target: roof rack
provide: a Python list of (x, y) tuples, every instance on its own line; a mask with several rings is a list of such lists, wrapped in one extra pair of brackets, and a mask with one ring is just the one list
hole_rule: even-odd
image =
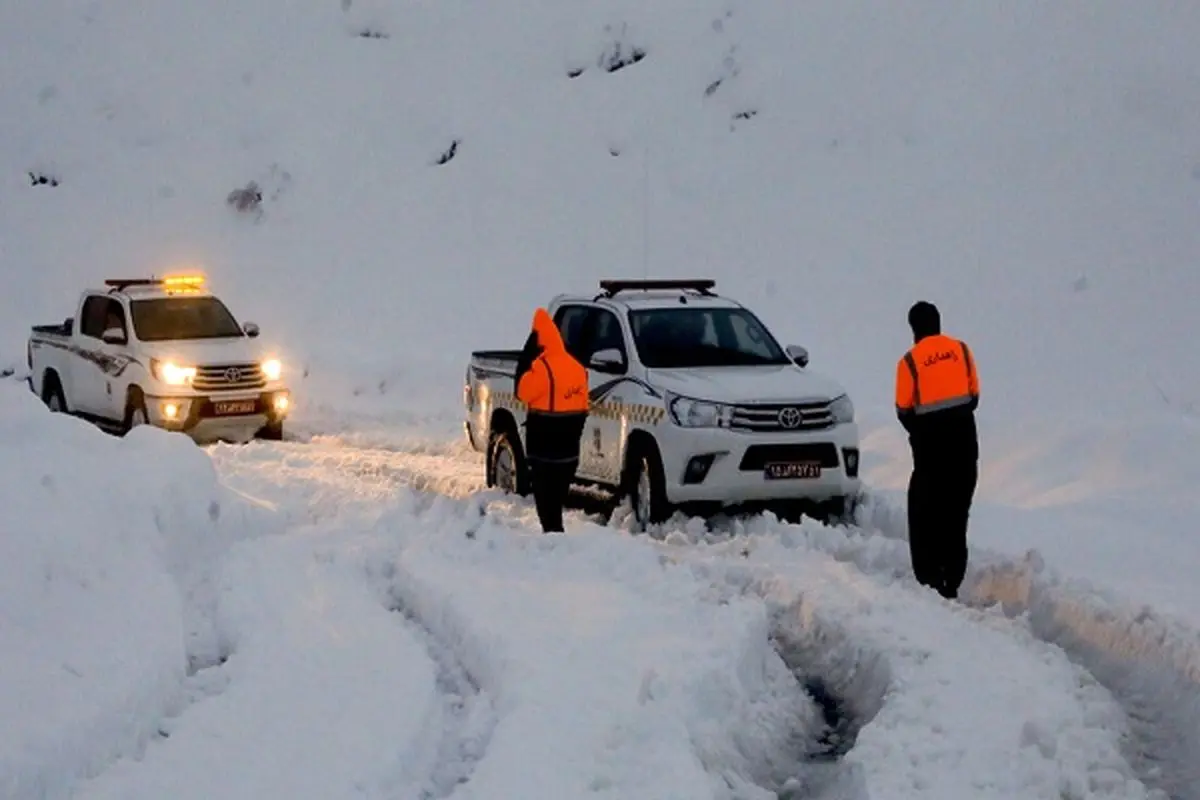
[(602, 290), (602, 296), (610, 298), (623, 291), (684, 290), (691, 290), (705, 296), (714, 296), (715, 280), (709, 279), (662, 279), (640, 280), (621, 280), (607, 279), (601, 280), (599, 284)]
[(150, 278), (130, 278), (126, 279), (106, 279), (104, 283), (108, 287), (114, 291), (122, 291), (127, 288), (137, 286), (155, 286), (161, 283), (158, 279)]

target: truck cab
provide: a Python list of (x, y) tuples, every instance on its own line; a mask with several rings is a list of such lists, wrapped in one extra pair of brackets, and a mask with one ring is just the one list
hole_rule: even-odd
[[(548, 306), (569, 352), (589, 369), (591, 410), (583, 438), (576, 481), (605, 488), (630, 499), (637, 526), (664, 521), (678, 506), (718, 509), (733, 506), (770, 506), (790, 516), (797, 507), (839, 517), (849, 512), (859, 491), (859, 435), (850, 398), (837, 382), (808, 368), (808, 351), (798, 346), (784, 347), (749, 308), (716, 293), (713, 280), (603, 281), (596, 296), (557, 295)], [(473, 355), (465, 386), (467, 439), (488, 456), (488, 483), (527, 492), (520, 433), (524, 410), (514, 395), (515, 351), (479, 351)]]
[(199, 441), (246, 441), (255, 437), (281, 439), (291, 400), (279, 358), (258, 343), (259, 329), (251, 322), (241, 326), (223, 302), (207, 289), (204, 276), (186, 275), (161, 278), (105, 280), (105, 289), (88, 289), (80, 295), (75, 315), (59, 325), (35, 326), (29, 341), (30, 388), (54, 411), (71, 413), (120, 433), (143, 423), (184, 433)]

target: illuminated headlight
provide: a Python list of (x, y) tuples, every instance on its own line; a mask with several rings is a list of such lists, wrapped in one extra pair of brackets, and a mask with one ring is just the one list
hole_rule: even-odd
[(261, 369), (264, 376), (268, 381), (274, 381), (279, 380), (282, 374), (282, 363), (277, 359), (269, 359), (261, 363)]
[(679, 396), (674, 396), (669, 401), (668, 408), (672, 419), (678, 426), (695, 428), (711, 427), (728, 428), (732, 415), (732, 408), (726, 405)]
[(844, 424), (854, 422), (854, 406), (848, 395), (843, 395), (833, 400), (829, 407), (829, 412), (836, 424)]
[(169, 385), (179, 386), (191, 382), (195, 377), (197, 371), (195, 367), (185, 367), (170, 361), (160, 361), (156, 359), (151, 359), (151, 369), (155, 378)]

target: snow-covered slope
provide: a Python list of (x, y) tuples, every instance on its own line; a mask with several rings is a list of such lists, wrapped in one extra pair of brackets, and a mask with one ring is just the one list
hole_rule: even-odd
[[(0, 738), (0, 795), (51, 796), (93, 771), (81, 794), (98, 797), (321, 795), (531, 796), (540, 779), (561, 795), (756, 797), (801, 774), (798, 796), (1145, 797), (1135, 778), (1196, 798), (1200, 598), (1193, 579), (1200, 475), (1195, 300), (1200, 294), (1200, 5), (890, 4), (835, 0), (793, 4), (617, 0), (417, 3), (394, 0), (0, 3), (0, 369), (22, 371), (27, 326), (70, 315), (79, 289), (108, 277), (200, 266), (237, 313), (282, 346), (298, 397), (295, 431), (323, 435), (306, 444), (212, 450), (216, 468), (186, 442), (150, 431), (117, 443), (71, 420), (48, 419), (15, 381), (0, 392), (0, 458), (6, 511), (0, 699), (13, 725)], [(529, 509), (477, 493), (481, 467), (456, 447), (461, 374), (471, 348), (520, 345), (533, 308), (558, 291), (591, 289), (602, 276), (711, 276), (850, 388), (863, 421), (872, 506), (854, 533), (753, 521), (711, 534), (687, 522), (659, 548), (573, 517), (577, 541), (531, 541)], [(948, 331), (971, 342), (982, 370), (984, 460), (965, 601), (1030, 612), (1027, 620), (940, 604), (907, 580), (902, 508), (908, 453), (890, 412), (894, 363), (910, 341), (904, 314), (915, 299), (938, 302)], [(815, 709), (796, 681), (817, 674), (850, 706), (835, 713), (857, 744), (822, 782), (810, 757)], [(254, 181), (262, 200), (241, 211), (233, 193)]]

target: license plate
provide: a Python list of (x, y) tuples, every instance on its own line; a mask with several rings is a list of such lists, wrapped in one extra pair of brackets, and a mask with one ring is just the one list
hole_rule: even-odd
[(798, 463), (775, 463), (767, 464), (764, 472), (765, 478), (770, 480), (785, 479), (812, 479), (821, 477), (821, 465), (816, 462), (800, 462)]
[(250, 400), (224, 401), (213, 403), (214, 413), (219, 416), (246, 414), (255, 413), (257, 406), (257, 401), (252, 399)]

